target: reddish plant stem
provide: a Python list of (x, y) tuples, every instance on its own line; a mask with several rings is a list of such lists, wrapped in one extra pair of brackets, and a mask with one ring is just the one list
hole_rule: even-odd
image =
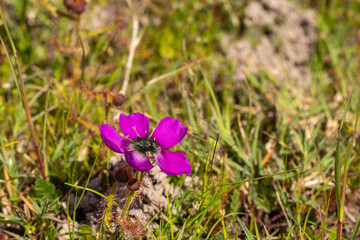
[(14, 52), (14, 57), (15, 59), (18, 72), (19, 79), (21, 84), (21, 89), (23, 96), (23, 102), (26, 114), (30, 132), (33, 144), (36, 150), (37, 155), (40, 166), (41, 172), (44, 180), (47, 180), (44, 168), (40, 150), (40, 147), (36, 134), (32, 120), (31, 112), (30, 110), (24, 84), (22, 77), (20, 68), (16, 52)]
[(341, 240), (342, 232), (342, 226), (343, 222), (342, 221), (338, 221), (337, 228), (337, 240)]

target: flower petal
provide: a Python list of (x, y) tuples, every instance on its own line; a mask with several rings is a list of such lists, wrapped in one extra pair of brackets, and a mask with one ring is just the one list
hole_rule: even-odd
[(183, 124), (178, 120), (171, 117), (166, 117), (161, 120), (156, 128), (153, 133), (151, 137), (153, 139), (158, 143), (160, 147), (165, 148), (169, 148), (177, 144), (184, 138), (187, 133), (187, 127), (183, 126)]
[(133, 150), (131, 151), (125, 151), (125, 159), (130, 166), (136, 170), (143, 172), (151, 170), (153, 167), (149, 159), (149, 157), (143, 155)]
[(149, 127), (149, 120), (147, 117), (140, 113), (130, 113), (128, 117), (123, 114), (121, 114), (119, 118), (120, 128), (124, 135), (132, 139), (136, 139), (138, 135), (142, 138), (146, 138), (148, 137)]
[(102, 139), (106, 146), (113, 151), (119, 153), (124, 153), (126, 148), (130, 144), (130, 140), (127, 139), (121, 136), (114, 128), (109, 125), (105, 124), (102, 124), (99, 129), (101, 136)]
[(154, 155), (155, 158), (158, 164), (162, 171), (169, 175), (177, 175), (186, 174), (189, 176), (191, 172), (191, 166), (189, 161), (184, 153), (180, 152), (175, 152), (163, 149), (162, 149), (160, 153)]

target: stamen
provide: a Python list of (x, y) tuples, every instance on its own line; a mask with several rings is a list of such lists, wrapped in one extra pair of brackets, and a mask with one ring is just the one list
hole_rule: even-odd
[(137, 137), (141, 137), (140, 136), (136, 129), (136, 126), (131, 127), (133, 128), (137, 135)]
[(152, 139), (142, 138), (138, 137), (137, 139), (132, 140), (132, 147), (138, 152), (144, 155), (146, 155), (150, 153), (156, 153), (159, 151), (159, 147), (157, 143)]

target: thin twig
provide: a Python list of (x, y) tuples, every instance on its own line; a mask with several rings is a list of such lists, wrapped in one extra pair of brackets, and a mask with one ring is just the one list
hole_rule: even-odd
[(44, 180), (47, 180), (44, 168), (40, 150), (40, 146), (37, 137), (32, 120), (31, 112), (28, 103), (27, 95), (26, 95), (24, 83), (21, 74), (21, 72), (17, 56), (16, 51), (14, 51), (14, 57), (15, 59), (18, 72), (19, 79), (21, 84), (21, 90), (22, 90), (24, 106), (26, 114), (30, 132), (32, 139), (34, 147), (35, 147), (39, 162), (42, 175)]

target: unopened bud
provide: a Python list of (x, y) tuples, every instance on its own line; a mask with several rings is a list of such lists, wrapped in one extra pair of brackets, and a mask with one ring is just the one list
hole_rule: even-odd
[(129, 166), (125, 165), (120, 167), (114, 172), (114, 176), (115, 180), (121, 183), (125, 183), (129, 181), (131, 176), (129, 177), (128, 171), (128, 167)]
[(86, 1), (84, 0), (63, 0), (63, 3), (68, 10), (74, 13), (79, 15), (83, 13), (85, 10), (86, 5)]
[(112, 100), (113, 105), (117, 107), (121, 107), (126, 101), (126, 97), (124, 95), (120, 93), (121, 94), (117, 94), (113, 95), (113, 99)]
[(138, 190), (140, 187), (141, 182), (137, 179), (135, 178), (133, 178), (128, 182), (127, 187), (128, 190), (133, 192)]

